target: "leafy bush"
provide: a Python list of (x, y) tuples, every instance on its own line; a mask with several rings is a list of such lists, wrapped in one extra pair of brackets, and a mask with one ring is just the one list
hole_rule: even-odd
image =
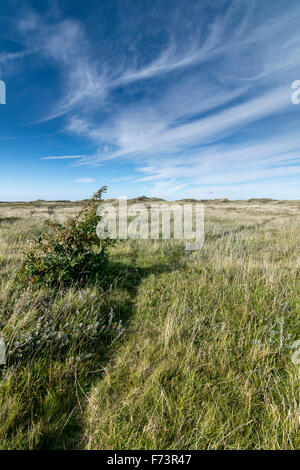
[(18, 277), (22, 282), (41, 283), (50, 285), (80, 280), (97, 273), (107, 261), (106, 250), (107, 245), (112, 243), (111, 240), (100, 240), (96, 233), (96, 228), (101, 218), (97, 214), (97, 209), (102, 200), (102, 194), (108, 189), (104, 186), (94, 194), (92, 198), (85, 205), (78, 215), (63, 224), (56, 221), (49, 220), (45, 221), (46, 229), (41, 235), (34, 236), (26, 253), (23, 265)]

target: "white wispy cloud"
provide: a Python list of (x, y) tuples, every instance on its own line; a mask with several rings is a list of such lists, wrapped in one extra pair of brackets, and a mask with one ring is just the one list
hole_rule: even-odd
[(153, 158), (150, 166), (142, 166), (137, 169), (141, 174), (140, 182), (151, 182), (151, 194), (157, 196), (159, 187), (163, 191), (164, 185), (169, 186), (168, 192), (169, 196), (173, 187), (173, 194), (177, 193), (176, 185), (181, 183), (184, 187), (184, 194), (188, 197), (195, 197), (199, 198), (208, 197), (211, 190), (220, 197), (225, 194), (234, 197), (242, 192), (262, 197), (274, 192), (274, 186), (278, 191), (281, 187), (281, 197), (286, 198), (290, 196), (295, 197), (297, 193), (297, 185), (292, 184), (300, 177), (300, 138), (293, 134), (286, 134), (285, 137), (262, 138), (259, 142), (246, 141), (237, 145), (216, 144), (206, 149), (198, 150), (174, 161), (168, 160), (161, 161), (157, 158)]
[[(109, 125), (98, 128), (89, 126), (84, 122), (81, 129), (77, 119), (75, 121), (75, 128), (77, 132), (90, 137), (95, 140), (113, 142), (118, 148), (114, 151), (99, 152), (92, 158), (86, 157), (88, 162), (109, 160), (121, 158), (143, 158), (164, 153), (168, 154), (180, 151), (194, 145), (206, 145), (234, 133), (238, 128), (272, 115), (286, 109), (291, 108), (290, 95), (290, 88), (283, 87), (271, 91), (260, 96), (199, 119), (193, 119), (186, 123), (175, 123), (172, 115), (160, 113), (159, 104), (156, 111), (151, 109), (147, 110), (138, 109), (130, 115), (121, 115)], [(72, 122), (68, 129), (74, 129)], [(175, 112), (175, 120), (178, 117)]]
[[(279, 6), (270, 10), (260, 2), (231, 2), (230, 8), (209, 22), (201, 9), (194, 28), (189, 28), (184, 36), (178, 37), (176, 25), (181, 26), (180, 16), (169, 32), (167, 41), (150, 60), (142, 56), (145, 51), (137, 51), (133, 45), (133, 54), (105, 54), (105, 48), (99, 47), (98, 54), (93, 53), (88, 34), (79, 22), (71, 19), (52, 22), (33, 14), (19, 20), (19, 31), (23, 36), (28, 50), (39, 44), (40, 54), (58, 68), (61, 78), (61, 94), (43, 119), (50, 119), (66, 114), (65, 132), (89, 139), (97, 146), (96, 152), (88, 156), (43, 157), (43, 159), (79, 158), (79, 164), (92, 165), (122, 159), (134, 164), (140, 180), (151, 184), (154, 192), (164, 189), (169, 194), (189, 190), (189, 185), (215, 185), (218, 189), (240, 183), (255, 188), (254, 180), (274, 180), (299, 174), (298, 157), (300, 153), (300, 142), (291, 127), (295, 128), (296, 112), (291, 103), (290, 83), (297, 78), (300, 49), (300, 36), (299, 31), (300, 6), (295, 3), (288, 9)], [(293, 126), (278, 125), (279, 117), (289, 116)], [(276, 121), (276, 125), (265, 126), (264, 135), (260, 135), (263, 120)], [(237, 137), (244, 132), (244, 140), (242, 145)], [(258, 134), (247, 132), (256, 126)], [(120, 101), (120, 89), (126, 98)]]
[(52, 156), (42, 157), (39, 159), (44, 160), (58, 160), (75, 159), (79, 159), (85, 157), (84, 155), (71, 155), (67, 156)]
[(87, 177), (83, 178), (78, 178), (74, 180), (73, 179), (73, 183), (86, 184), (92, 183), (96, 181), (96, 179), (90, 177)]
[(34, 12), (30, 12), (27, 16), (19, 19), (18, 24), (18, 28), (28, 48), (33, 48), (37, 43), (39, 46), (39, 53), (44, 59), (53, 63), (59, 69), (61, 76), (61, 95), (56, 102), (54, 107), (48, 111), (48, 114), (39, 119), (43, 121), (56, 118), (69, 112), (77, 106), (90, 106), (95, 99), (103, 99), (106, 93), (105, 68), (90, 57), (89, 46), (85, 31), (79, 22), (71, 19), (67, 19), (57, 22), (50, 22)]
[(32, 54), (38, 50), (38, 48), (31, 48), (33, 49), (18, 51), (20, 52), (1, 52), (0, 55), (0, 71), (2, 75), (6, 77), (6, 76), (10, 74), (14, 74), (20, 71), (20, 63), (24, 57), (28, 56)]

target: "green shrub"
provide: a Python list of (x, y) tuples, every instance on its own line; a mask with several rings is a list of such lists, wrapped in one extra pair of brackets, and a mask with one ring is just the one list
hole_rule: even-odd
[(111, 240), (100, 240), (96, 233), (96, 228), (101, 218), (97, 214), (97, 209), (102, 200), (102, 194), (106, 191), (107, 187), (101, 187), (85, 205), (78, 215), (63, 224), (56, 221), (48, 220), (45, 223), (45, 229), (41, 235), (34, 236), (30, 242), (28, 251), (26, 251), (23, 265), (18, 275), (18, 279), (22, 282), (38, 284), (46, 284), (51, 285), (59, 283), (61, 284), (84, 279), (100, 272), (101, 268), (107, 263), (106, 249)]

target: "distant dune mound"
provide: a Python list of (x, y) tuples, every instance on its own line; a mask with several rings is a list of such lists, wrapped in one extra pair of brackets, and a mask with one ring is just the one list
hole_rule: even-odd
[(148, 197), (143, 195), (135, 198), (129, 199), (128, 202), (133, 203), (141, 203), (146, 202), (144, 203), (155, 202), (164, 202), (165, 200), (161, 198), (152, 197)]
[(191, 203), (207, 203), (211, 202), (216, 203), (224, 203), (231, 202), (230, 200), (226, 198), (212, 199), (201, 199), (199, 200), (191, 198), (184, 198), (186, 199), (181, 199), (174, 202)]
[(271, 198), (251, 198), (250, 200), (249, 198), (247, 202), (252, 203), (267, 203), (272, 202), (275, 200)]
[(225, 198), (221, 198), (219, 199), (215, 199), (212, 201), (216, 202), (225, 203), (231, 202), (229, 199)]
[(187, 198), (183, 199), (177, 200), (174, 202), (190, 203), (198, 203), (199, 201), (199, 200), (191, 198)]

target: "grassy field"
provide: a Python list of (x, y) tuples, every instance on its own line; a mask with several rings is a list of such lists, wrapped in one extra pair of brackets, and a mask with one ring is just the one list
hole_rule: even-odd
[(110, 264), (95, 283), (57, 288), (18, 287), (14, 281), (28, 237), (43, 230), (42, 220), (51, 217), (63, 220), (77, 212), (81, 204), (60, 203), (0, 204), (0, 331), (7, 344), (7, 366), (0, 366), (0, 449), (299, 449), (299, 364), (293, 358), (292, 344), (299, 338), (300, 286), (300, 202), (205, 202), (205, 243), (201, 251), (187, 252), (179, 241), (122, 241), (110, 249)]

